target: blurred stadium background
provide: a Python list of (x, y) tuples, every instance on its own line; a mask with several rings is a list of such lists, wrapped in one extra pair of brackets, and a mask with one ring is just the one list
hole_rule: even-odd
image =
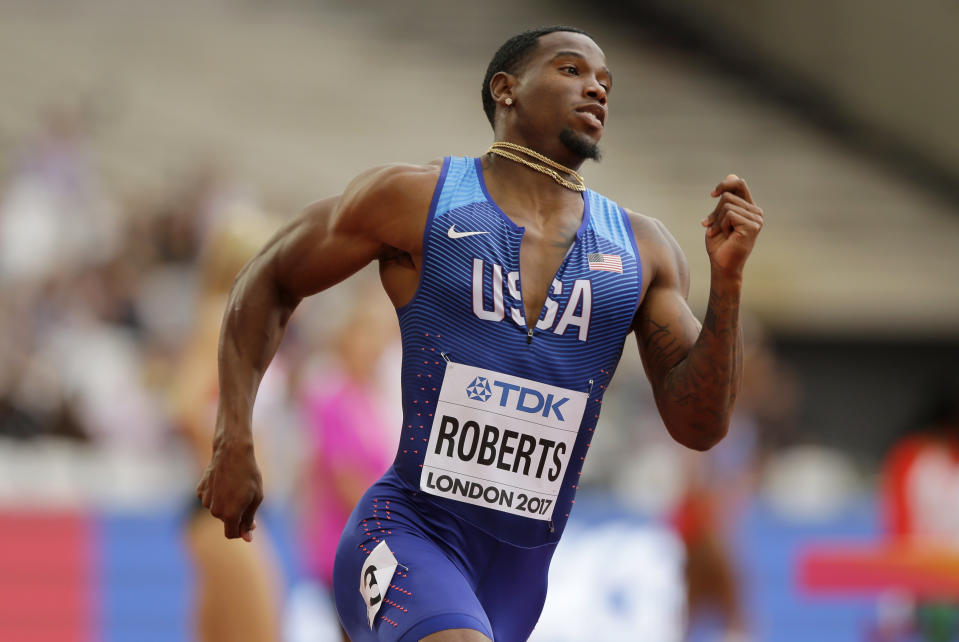
[[(226, 230), (254, 230), (230, 250), (239, 253), (308, 202), (337, 192), (357, 173), (375, 164), (481, 154), (492, 139), (479, 100), (480, 80), (493, 50), (510, 35), (529, 27), (568, 22), (593, 32), (616, 76), (602, 163), (584, 168), (589, 186), (667, 223), (689, 257), (693, 281), (690, 302), (701, 315), (709, 282), (699, 220), (710, 208), (710, 189), (730, 171), (746, 177), (768, 220), (747, 272), (748, 379), (730, 438), (707, 455), (685, 453), (670, 443), (650, 401), (634, 342), (630, 340), (604, 414), (570, 532), (560, 549), (538, 640), (761, 640), (770, 642), (889, 640), (916, 609), (912, 585), (852, 587), (809, 571), (809, 552), (843, 542), (865, 552), (890, 537), (882, 497), (889, 453), (903, 436), (929, 427), (931, 408), (957, 404), (959, 372), (959, 85), (955, 81), (959, 4), (948, 2), (638, 0), (594, 3), (323, 0), (148, 2), (144, 0), (0, 1), (0, 641), (177, 641), (194, 639), (195, 570), (184, 547), (184, 525), (198, 471), (181, 405), (192, 342), (212, 340), (202, 332), (203, 297)], [(304, 564), (302, 489), (309, 462), (301, 387), (314, 373), (333, 368), (336, 329), (376, 286), (370, 270), (300, 308), (260, 412), (260, 455), (270, 473), (264, 515), (278, 563), (284, 640), (336, 640), (323, 591)], [(721, 550), (705, 568), (707, 586), (733, 583), (709, 608), (687, 603), (686, 565), (701, 534)], [(935, 511), (959, 516), (959, 462), (937, 469)], [(959, 597), (956, 576), (935, 598), (948, 604)], [(741, 611), (742, 627), (722, 623), (728, 610)], [(391, 315), (383, 295), (367, 314)], [(959, 528), (953, 523), (946, 539), (959, 548)], [(722, 606), (731, 593), (741, 606)]]

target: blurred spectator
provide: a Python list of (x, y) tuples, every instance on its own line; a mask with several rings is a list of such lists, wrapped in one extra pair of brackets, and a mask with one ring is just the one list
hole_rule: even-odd
[(116, 210), (102, 192), (86, 154), (85, 135), (91, 123), (82, 110), (61, 108), (48, 108), (40, 131), (14, 163), (0, 206), (0, 282), (39, 281), (69, 265), (81, 264), (110, 254), (119, 242)]
[(706, 453), (685, 452), (682, 458), (685, 463), (685, 490), (673, 515), (673, 521), (686, 547), (686, 582), (691, 630), (698, 636), (710, 636), (704, 630), (717, 630), (715, 637), (696, 637), (728, 642), (751, 639), (749, 615), (745, 610), (741, 571), (734, 554), (732, 542), (746, 505), (756, 494), (763, 455), (761, 444), (773, 440), (768, 435), (786, 431), (796, 416), (797, 385), (794, 377), (777, 359), (763, 329), (755, 319), (745, 316), (743, 321), (744, 333), (743, 382), (728, 434), (723, 441)]
[(0, 369), (5, 375), (0, 382), (0, 433), (22, 437), (55, 436), (99, 439), (104, 446), (155, 445), (154, 437), (161, 434), (155, 404), (141, 382), (138, 338), (133, 333), (137, 324), (130, 303), (138, 274), (121, 251), (124, 229), (111, 200), (102, 192), (94, 170), (86, 155), (86, 139), (91, 121), (81, 109), (48, 109), (42, 128), (13, 163), (0, 202), (0, 322), (5, 330), (0, 337)]
[(305, 556), (308, 574), (329, 589), (332, 585), (333, 560), (341, 533), (354, 506), (367, 488), (387, 470), (396, 452), (402, 418), (397, 377), (400, 365), (399, 335), (395, 317), (381, 292), (360, 291), (354, 299), (347, 315), (335, 333), (332, 344), (332, 359), (308, 377), (302, 389), (304, 421), (309, 433), (309, 455), (306, 463), (303, 513)]
[(933, 401), (925, 416), (916, 423), (916, 429), (908, 431), (892, 446), (885, 460), (882, 489), (883, 511), (886, 533), (895, 539), (937, 543), (959, 546), (959, 387), (955, 390), (943, 390)]
[[(225, 541), (221, 524), (193, 498), (187, 522), (187, 545), (196, 571), (197, 591), (195, 613), (198, 640), (205, 642), (233, 642), (237, 640), (279, 640), (281, 628), (282, 599), (280, 573), (268, 529), (261, 523), (254, 542)], [(205, 246), (201, 261), (200, 290), (193, 332), (182, 350), (171, 387), (173, 415), (192, 447), (197, 466), (196, 478), (210, 459), (217, 398), (217, 351), (220, 323), (233, 279), (242, 266), (266, 240), (272, 226), (261, 216), (245, 215), (235, 219), (221, 221)], [(271, 412), (282, 395), (283, 364), (278, 363), (264, 380), (254, 416), (254, 426), (272, 422)]]
[[(959, 385), (942, 385), (926, 412), (890, 449), (884, 463), (880, 492), (885, 531), (888, 537), (899, 546), (948, 549), (959, 552)], [(882, 604), (895, 603), (896, 618), (881, 611), (878, 638), (883, 642), (898, 642), (916, 640), (932, 642), (953, 642), (959, 638), (959, 595), (950, 599), (917, 599), (898, 590), (895, 595), (886, 594)]]

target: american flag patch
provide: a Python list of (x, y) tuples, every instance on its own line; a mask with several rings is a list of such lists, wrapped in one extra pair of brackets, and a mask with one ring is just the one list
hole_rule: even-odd
[(621, 256), (617, 255), (598, 253), (588, 253), (587, 256), (588, 265), (590, 270), (596, 270), (616, 272), (621, 274), (623, 271)]

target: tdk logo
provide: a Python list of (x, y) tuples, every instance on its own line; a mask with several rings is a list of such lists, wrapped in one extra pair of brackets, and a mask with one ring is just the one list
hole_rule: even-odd
[[(566, 397), (558, 399), (551, 393), (544, 394), (535, 389), (500, 381), (493, 380), (493, 387), (499, 389), (498, 405), (505, 408), (513, 408), (518, 411), (531, 414), (538, 413), (547, 418), (552, 414), (560, 421), (566, 421), (560, 407), (570, 399)], [(488, 401), (493, 394), (489, 386), (489, 379), (482, 377), (476, 377), (466, 389), (467, 395), (470, 399)]]
[(487, 378), (477, 376), (466, 388), (466, 392), (469, 399), (482, 401), (484, 402), (488, 400), (492, 394)]

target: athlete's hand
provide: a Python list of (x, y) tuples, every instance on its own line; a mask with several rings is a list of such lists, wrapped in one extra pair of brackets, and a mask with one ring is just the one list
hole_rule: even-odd
[(740, 278), (746, 261), (753, 248), (757, 237), (763, 225), (763, 211), (754, 201), (745, 181), (734, 174), (730, 174), (711, 191), (711, 196), (719, 198), (715, 209), (702, 221), (702, 225), (707, 228), (705, 238), (707, 251), (714, 271), (718, 270), (722, 275)]
[(241, 537), (248, 542), (252, 541), (252, 531), (256, 528), (255, 513), (263, 498), (262, 481), (261, 475), (255, 460), (252, 444), (223, 441), (215, 441), (213, 455), (195, 491), (205, 507), (215, 516), (224, 522), (225, 537), (232, 539)]

